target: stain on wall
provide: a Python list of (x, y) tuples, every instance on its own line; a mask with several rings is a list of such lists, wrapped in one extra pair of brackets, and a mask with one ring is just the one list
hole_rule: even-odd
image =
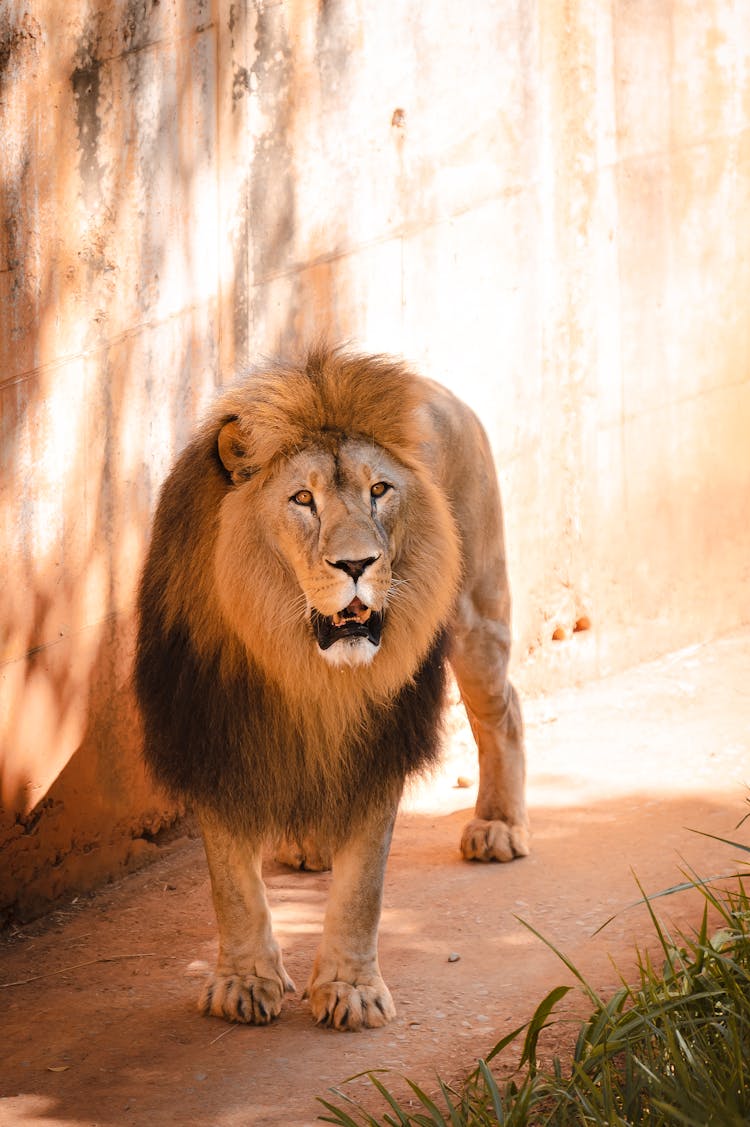
[(130, 685), (134, 594), (159, 485), (206, 403), (239, 366), (322, 334), (373, 350), (398, 352), (469, 400), (490, 432), (504, 491), (515, 612), (516, 678), (529, 692), (595, 676), (750, 621), (750, 454), (750, 320), (744, 296), (750, 289), (750, 24), (737, 0), (544, 3), (356, 3), (352, 0), (71, 0), (9, 0), (0, 10), (0, 561), (5, 582), (0, 597), (0, 912), (22, 918), (155, 855), (179, 814), (144, 776)]
[(5, 5), (0, 33), (2, 48), (3, 257), (0, 266), (2, 471), (0, 475), (0, 550), (5, 577), (0, 640), (0, 780), (2, 784), (0, 903), (3, 912), (28, 917), (60, 896), (123, 871), (154, 853), (178, 813), (147, 781), (140, 760), (138, 725), (130, 691), (133, 597), (158, 486), (197, 414), (218, 385), (219, 294), (215, 151), (215, 37), (205, 4), (98, 4), (61, 10), (53, 4)]

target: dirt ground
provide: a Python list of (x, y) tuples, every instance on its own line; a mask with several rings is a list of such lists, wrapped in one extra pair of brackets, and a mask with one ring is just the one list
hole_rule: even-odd
[[(595, 988), (606, 990), (634, 972), (634, 945), (656, 948), (645, 908), (624, 909), (639, 897), (634, 874), (650, 893), (677, 883), (688, 866), (705, 877), (737, 870), (738, 851), (693, 831), (748, 841), (750, 823), (734, 831), (745, 811), (750, 770), (750, 629), (582, 688), (525, 703), (533, 854), (508, 866), (463, 863), (456, 849), (475, 789), (456, 786), (459, 776), (476, 777), (471, 738), (454, 709), (441, 773), (409, 794), (400, 816), (389, 865), (380, 943), (381, 965), (399, 1010), (395, 1023), (381, 1030), (349, 1035), (316, 1028), (300, 995), (290, 997), (278, 1022), (263, 1028), (233, 1026), (199, 1016), (194, 1008), (202, 974), (215, 955), (216, 939), (207, 873), (199, 840), (185, 840), (154, 865), (7, 937), (0, 948), (0, 1123), (5, 1127), (28, 1125), (284, 1125), (312, 1124), (323, 1110), (315, 1099), (362, 1070), (382, 1068), (410, 1076), (429, 1089), (437, 1076), (456, 1081), (503, 1035), (527, 1019), (548, 989), (575, 980), (556, 956), (519, 921), (520, 917), (567, 953)], [(269, 861), (266, 881), (288, 972), (303, 987), (315, 952), (329, 876), (290, 872)], [(674, 930), (697, 924), (702, 902), (695, 892), (658, 900), (658, 914)], [(586, 1003), (577, 989), (566, 998), (554, 1036), (561, 1044)], [(371, 1093), (361, 1078), (345, 1086), (353, 1096)], [(614, 922), (594, 936), (593, 932), (616, 912)]]

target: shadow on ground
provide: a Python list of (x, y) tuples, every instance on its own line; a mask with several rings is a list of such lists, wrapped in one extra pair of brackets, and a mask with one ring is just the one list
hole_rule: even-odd
[[(468, 744), (456, 720), (442, 773), (411, 794), (399, 819), (390, 861), (381, 934), (381, 965), (398, 1007), (398, 1019), (386, 1029), (354, 1035), (316, 1029), (299, 994), (290, 998), (280, 1019), (268, 1028), (237, 1027), (197, 1016), (194, 1006), (203, 971), (215, 955), (216, 941), (209, 886), (200, 842), (194, 840), (142, 872), (68, 906), (8, 939), (2, 948), (0, 997), (5, 1045), (0, 1066), (0, 1118), (6, 1126), (68, 1124), (295, 1125), (313, 1122), (321, 1109), (314, 1098), (350, 1076), (376, 1066), (408, 1074), (429, 1088), (437, 1072), (448, 1081), (459, 1078), (500, 1037), (527, 1019), (546, 991), (573, 978), (553, 953), (519, 921), (519, 916), (569, 955), (596, 988), (605, 990), (634, 971), (634, 944), (656, 946), (644, 907), (622, 910), (639, 896), (633, 873), (650, 892), (671, 886), (689, 865), (705, 877), (737, 870), (737, 852), (692, 830), (731, 838), (744, 812), (744, 775), (750, 738), (744, 689), (750, 642), (750, 633), (530, 706), (527, 711), (533, 829), (533, 855), (507, 866), (464, 863), (456, 848), (474, 793), (453, 785), (458, 774), (472, 769)], [(302, 991), (314, 954), (330, 878), (325, 874), (292, 873), (269, 861), (266, 872), (274, 918), (288, 969)], [(702, 900), (692, 892), (658, 902), (659, 913), (675, 931), (698, 923)], [(574, 990), (566, 1006), (571, 1016), (585, 1005)], [(612, 924), (593, 934), (613, 914)]]

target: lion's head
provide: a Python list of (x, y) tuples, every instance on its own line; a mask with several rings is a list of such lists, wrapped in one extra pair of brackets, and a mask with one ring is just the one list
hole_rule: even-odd
[(221, 399), (214, 419), (216, 450), (231, 486), (221, 503), (215, 557), (216, 589), (224, 618), (264, 669), (277, 680), (306, 694), (345, 669), (369, 695), (388, 694), (409, 679), (452, 610), (459, 570), (457, 535), (450, 510), (429, 469), (430, 418), (423, 398), (428, 387), (398, 364), (377, 358), (365, 360), (335, 353), (317, 353), (301, 368), (275, 368), (255, 373)]

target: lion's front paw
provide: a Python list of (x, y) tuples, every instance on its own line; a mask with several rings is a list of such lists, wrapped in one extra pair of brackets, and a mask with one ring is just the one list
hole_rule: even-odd
[(216, 972), (207, 980), (200, 997), (198, 1007), (201, 1013), (218, 1017), (231, 1021), (252, 1024), (267, 1024), (280, 1013), (284, 992), (294, 990), (294, 985), (287, 975), (282, 978), (261, 977), (253, 974), (235, 974), (223, 975)]
[(530, 851), (528, 826), (524, 823), (510, 824), (501, 820), (486, 820), (475, 817), (464, 829), (461, 844), (461, 851), (465, 859), (471, 860), (507, 862), (527, 855)]
[(396, 1010), (390, 993), (382, 978), (378, 978), (367, 984), (353, 984), (343, 981), (323, 982), (311, 987), (308, 993), (314, 1020), (319, 1024), (340, 1030), (355, 1031), (383, 1026), (395, 1018)]

